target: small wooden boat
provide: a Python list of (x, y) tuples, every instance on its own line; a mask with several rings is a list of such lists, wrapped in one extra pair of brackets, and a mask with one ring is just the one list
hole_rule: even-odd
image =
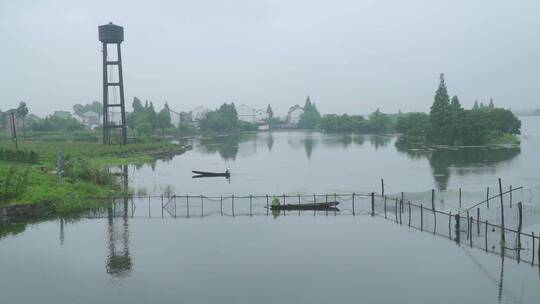
[(332, 202), (318, 203), (296, 204), (272, 205), (270, 208), (273, 210), (325, 210), (340, 211), (335, 207), (340, 203), (336, 201)]
[(229, 170), (227, 170), (223, 173), (219, 172), (209, 172), (192, 170), (193, 175), (194, 174), (196, 174), (197, 177), (230, 177), (230, 173)]

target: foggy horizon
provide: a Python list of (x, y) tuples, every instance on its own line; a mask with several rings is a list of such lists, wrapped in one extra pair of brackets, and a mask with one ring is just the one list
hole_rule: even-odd
[(322, 113), (368, 114), (378, 108), (385, 112), (429, 111), (441, 73), (445, 74), (449, 95), (457, 95), (465, 108), (471, 108), (475, 100), (487, 104), (492, 97), (496, 106), (517, 110), (538, 108), (540, 103), (537, 96), (540, 43), (537, 38), (540, 28), (540, 3), (533, 1), (506, 2), (500, 1), (457, 1), (450, 3), (427, 1), (336, 1), (329, 3), (318, 1), (299, 1), (292, 3), (281, 1), (207, 1), (172, 3), (161, 1), (145, 3), (95, 1), (85, 3), (34, 1), (30, 3), (9, 2), (0, 4), (0, 32), (4, 39), (4, 46), (0, 51), (0, 80), (3, 84), (0, 94), (0, 110), (14, 109), (21, 100), (27, 103), (31, 113), (43, 116), (57, 110), (71, 110), (74, 104), (102, 101), (101, 44), (98, 40), (97, 26), (111, 22), (123, 26), (126, 34), (122, 49), (127, 111), (134, 97), (152, 101), (158, 110), (167, 102), (175, 111), (189, 111), (200, 105), (213, 109), (227, 101), (263, 109), (270, 103), (277, 115), (283, 116), (294, 103), (302, 105), (308, 95)]

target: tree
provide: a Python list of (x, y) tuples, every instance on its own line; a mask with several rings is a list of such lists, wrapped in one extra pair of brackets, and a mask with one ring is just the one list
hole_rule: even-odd
[(396, 123), (396, 130), (402, 134), (400, 137), (400, 142), (413, 143), (421, 143), (425, 142), (427, 137), (430, 126), (430, 119), (428, 114), (424, 113), (408, 113), (399, 117)]
[(157, 123), (161, 129), (162, 130), (162, 134), (164, 137), (165, 133), (165, 128), (168, 128), (172, 126), (171, 120), (170, 111), (169, 107), (167, 103), (165, 103), (164, 107), (157, 115)]
[(456, 144), (462, 136), (463, 130), (463, 110), (461, 106), (460, 102), (457, 96), (453, 96), (450, 104), (449, 111), (449, 115), (446, 128), (447, 128), (449, 139), (448, 137), (447, 144)]
[(199, 121), (199, 126), (201, 130), (205, 131), (220, 132), (233, 131), (238, 130), (239, 124), (237, 112), (234, 103), (224, 103), (220, 108), (214, 111), (208, 112), (205, 118)]
[(140, 99), (134, 96), (132, 105), (133, 111), (134, 112), (142, 112), (144, 108), (143, 107), (142, 103)]
[(472, 110), (479, 110), (479, 108), (480, 110), (479, 105), (477, 100), (475, 100)]
[(431, 142), (440, 144), (444, 144), (448, 143), (449, 138), (448, 129), (447, 130), (450, 108), (450, 101), (445, 82), (444, 74), (440, 74), (440, 82), (434, 98), (434, 102), (431, 108), (430, 113), (430, 121), (431, 125), (429, 137)]
[(488, 106), (489, 109), (493, 109), (496, 107), (494, 105), (493, 98), (491, 98)]
[(73, 112), (78, 116), (82, 116), (85, 112), (92, 111), (98, 114), (98, 116), (101, 116), (103, 112), (103, 104), (97, 101), (93, 101), (92, 103), (82, 105), (80, 104), (75, 104), (73, 107)]
[(266, 111), (266, 112), (268, 115), (268, 119), (269, 121), (273, 119), (274, 118), (274, 114), (272, 108), (270, 104), (269, 103)]
[(26, 103), (21, 101), (17, 109), (16, 108), (16, 113), (17, 117), (21, 118), (23, 123), (23, 137), (25, 138), (26, 135), (25, 134), (26, 129), (25, 126), (25, 119), (29, 112)]
[(315, 104), (316, 103), (311, 103), (310, 98), (308, 95), (304, 106), (304, 111), (302, 115), (300, 116), (300, 120), (298, 126), (299, 128), (308, 129), (316, 129), (319, 124), (321, 117), (321, 116)]
[(388, 114), (382, 113), (378, 107), (376, 111), (370, 114), (366, 123), (365, 127), (365, 131), (371, 133), (384, 133), (390, 130), (392, 126), (392, 122)]

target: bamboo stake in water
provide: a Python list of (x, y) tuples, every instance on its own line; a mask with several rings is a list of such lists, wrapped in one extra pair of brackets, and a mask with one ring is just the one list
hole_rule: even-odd
[(486, 219), (485, 226), (485, 251), (488, 251), (488, 222)]
[(477, 233), (479, 237), (480, 234), (480, 208), (477, 208)]
[(423, 231), (423, 204), (421, 204), (421, 231)]
[(533, 231), (532, 234), (532, 251), (533, 249), (532, 254), (532, 266), (534, 266), (535, 260), (535, 235)]
[(374, 213), (374, 192), (372, 192), (371, 195), (371, 214), (373, 217)]
[(387, 198), (385, 195), (384, 200), (384, 214), (386, 220), (387, 217)]
[(473, 216), (470, 217), (470, 223), (471, 231), (470, 235), (471, 233), (470, 238), (470, 244), (471, 248), (473, 244), (472, 235), (472, 230)]
[(513, 193), (512, 189), (512, 185), (510, 185), (510, 193), (509, 191), (510, 199), (510, 208), (512, 208), (513, 199), (513, 195), (512, 191)]
[(459, 207), (461, 210), (462, 206), (462, 191), (460, 187), (459, 189)]
[(300, 217), (301, 211), (300, 213), (301, 198), (299, 193), (298, 198), (298, 205), (299, 207), (298, 214)]
[(201, 217), (204, 217), (204, 206), (203, 197), (201, 194), (200, 198), (201, 202)]
[(499, 183), (500, 197), (501, 219), (501, 239), (504, 245), (505, 239), (505, 229), (504, 210), (503, 201), (502, 186), (502, 182), (500, 177), (498, 180)]
[(186, 199), (187, 213), (187, 218), (189, 218), (189, 197), (190, 196), (186, 195)]
[(490, 205), (489, 204), (490, 199), (489, 196), (489, 189), (490, 191), (489, 187), (487, 187), (486, 198), (487, 207), (489, 210)]
[(398, 198), (396, 198), (395, 201), (395, 218), (397, 224), (398, 221)]
[(411, 204), (409, 200), (408, 202), (408, 225), (410, 228), (411, 224)]
[(355, 215), (355, 194), (353, 191), (352, 198), (352, 211), (354, 217)]
[(431, 198), (432, 210), (435, 210), (434, 202), (435, 198), (435, 191), (436, 190), (432, 189), (432, 194)]
[(451, 236), (451, 222), (452, 214), (450, 211), (449, 216), (448, 227), (449, 235), (449, 239), (453, 238)]

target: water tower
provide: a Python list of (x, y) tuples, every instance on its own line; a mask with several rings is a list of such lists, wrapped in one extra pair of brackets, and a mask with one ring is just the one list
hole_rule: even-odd
[[(122, 144), (127, 144), (127, 128), (125, 112), (124, 93), (121, 53), (121, 43), (124, 39), (124, 31), (123, 27), (110, 23), (98, 27), (99, 37), (99, 41), (102, 42), (103, 68), (103, 144), (107, 145), (116, 142)], [(113, 50), (110, 55), (109, 50)]]

